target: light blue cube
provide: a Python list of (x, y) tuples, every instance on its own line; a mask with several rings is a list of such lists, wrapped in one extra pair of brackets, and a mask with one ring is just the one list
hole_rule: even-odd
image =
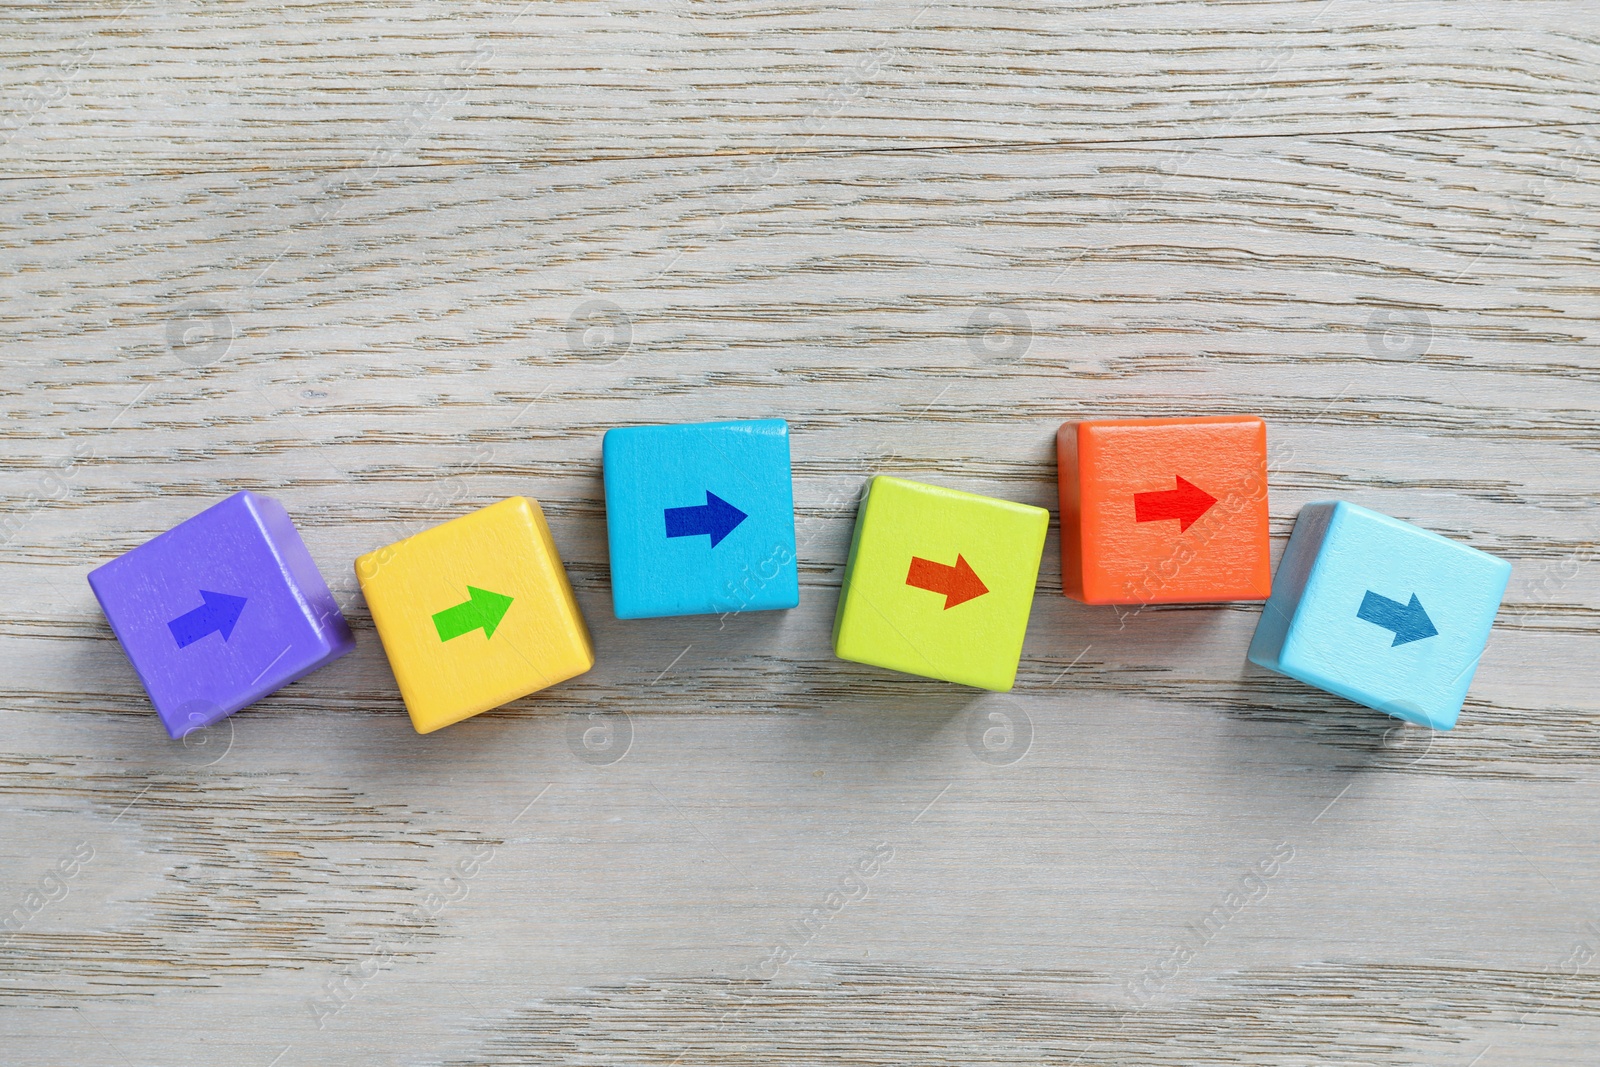
[(614, 428), (603, 436), (603, 465), (614, 612), (619, 619), (786, 609), (799, 605), (799, 591), (788, 426), (784, 419)]
[(1248, 652), (1249, 661), (1404, 720), (1444, 731), (1454, 727), (1512, 571), (1508, 562), (1409, 524), (1345, 501), (1309, 503), (1300, 511)]

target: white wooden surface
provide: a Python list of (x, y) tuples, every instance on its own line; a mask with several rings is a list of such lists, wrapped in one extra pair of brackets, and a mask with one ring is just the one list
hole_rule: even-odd
[[(0, 313), (5, 323), (0, 655), (0, 1055), (0, 1064), (1350, 1064), (1592, 1064), (1600, 1032), (1600, 740), (1597, 285), (1598, 35), (1584, 2), (942, 3), (418, 3), (16, 3), (0, 14)], [(857, 491), (880, 470), (1052, 506), (1052, 430), (1071, 416), (1239, 411), (1269, 419), (1276, 549), (1304, 501), (1342, 495), (1511, 559), (1512, 588), (1457, 731), (1431, 737), (1244, 664), (1257, 607), (1090, 609), (1063, 599), (1052, 532), (1016, 691), (987, 695), (834, 661), (827, 639)], [(82, 580), (88, 569), (244, 486), (283, 498), (357, 628), (358, 652), (186, 744), (167, 743)], [(411, 733), (350, 568), (356, 554), (512, 492), (537, 496), (550, 516), (601, 657), (589, 676), (423, 739)], [(767, 416), (792, 421), (803, 593), (792, 613), (620, 623), (610, 618), (598, 454), (603, 429), (633, 422)]]

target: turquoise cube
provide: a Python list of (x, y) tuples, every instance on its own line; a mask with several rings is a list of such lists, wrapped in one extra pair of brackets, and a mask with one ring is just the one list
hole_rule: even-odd
[(1451, 730), (1456, 721), (1510, 577), (1510, 563), (1410, 524), (1344, 501), (1310, 503), (1300, 511), (1248, 652), (1249, 661), (1387, 714), (1438, 730)]
[(603, 441), (604, 480), (614, 613), (620, 619), (787, 609), (798, 605), (799, 593), (788, 425), (783, 419), (633, 427), (608, 430)]

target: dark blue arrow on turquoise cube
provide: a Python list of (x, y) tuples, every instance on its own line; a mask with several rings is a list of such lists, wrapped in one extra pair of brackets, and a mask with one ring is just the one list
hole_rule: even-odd
[(1438, 633), (1415, 593), (1411, 596), (1408, 604), (1402, 604), (1368, 590), (1357, 612), (1358, 618), (1394, 632), (1394, 637), (1391, 647), (1434, 636)]
[(199, 590), (204, 604), (170, 621), (168, 625), (180, 649), (189, 646), (214, 632), (219, 633), (223, 641), (227, 641), (246, 603), (247, 598), (203, 590)]
[(664, 511), (667, 538), (709, 535), (710, 546), (714, 547), (746, 519), (747, 514), (707, 490), (706, 495), (706, 504), (699, 506), (668, 508)]

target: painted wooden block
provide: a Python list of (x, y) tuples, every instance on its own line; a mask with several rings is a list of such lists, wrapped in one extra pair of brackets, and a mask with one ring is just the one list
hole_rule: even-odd
[(1412, 525), (1344, 501), (1310, 503), (1300, 512), (1248, 652), (1249, 661), (1393, 716), (1440, 730), (1453, 729), (1510, 577), (1510, 563)]
[(355, 641), (331, 593), (283, 506), (275, 499), (241, 491), (89, 573), (88, 582), (170, 736), (174, 738), (216, 722), (351, 651)]
[(415, 730), (425, 734), (587, 672), (594, 662), (590, 638), (540, 507), (529, 498), (511, 497), (357, 558), (355, 570)]
[(1090, 604), (1201, 603), (1266, 598), (1271, 589), (1266, 468), (1266, 429), (1263, 420), (1250, 416), (1093, 420), (1063, 424), (1057, 435), (1064, 593)]
[(908, 673), (998, 691), (1008, 691), (1015, 681), (1050, 515), (1045, 509), (885, 476), (874, 477), (858, 513), (834, 627), (834, 649), (839, 658)]
[(788, 426), (782, 419), (618, 428), (606, 432), (603, 444), (604, 481), (614, 612), (619, 619), (786, 609), (798, 605), (799, 593)]

